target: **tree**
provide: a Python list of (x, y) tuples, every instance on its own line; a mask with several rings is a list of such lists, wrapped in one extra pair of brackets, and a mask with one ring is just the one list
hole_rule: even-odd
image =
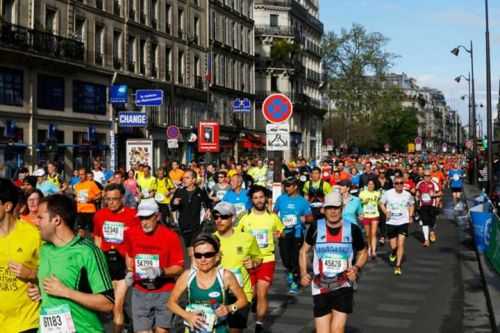
[[(401, 103), (405, 96), (400, 90), (388, 89), (388, 85), (384, 83), (384, 78), (397, 56), (385, 50), (389, 39), (380, 33), (370, 33), (361, 25), (354, 23), (350, 30), (342, 29), (340, 33), (330, 32), (323, 38), (322, 46), (324, 66), (329, 76), (329, 98), (335, 102), (335, 114), (330, 121), (335, 121), (334, 126), (328, 125), (326, 136), (333, 136), (336, 142), (343, 142), (361, 147), (376, 149), (381, 141), (376, 130), (381, 116), (389, 112), (392, 117), (400, 116), (406, 119), (407, 114)], [(381, 130), (386, 132), (387, 128), (382, 126)], [(336, 129), (334, 134), (332, 126)]]

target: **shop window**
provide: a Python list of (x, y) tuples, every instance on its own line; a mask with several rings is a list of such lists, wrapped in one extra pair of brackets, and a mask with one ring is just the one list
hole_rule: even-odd
[(10, 69), (6, 68), (0, 68), (0, 104), (6, 105), (21, 106), (23, 105), (23, 72), (19, 70)]
[(106, 115), (106, 86), (98, 84), (91, 83), (80, 81), (75, 80), (73, 83), (73, 108), (74, 112), (83, 113), (102, 115)]
[(65, 91), (64, 78), (44, 75), (38, 75), (37, 94), (37, 108), (48, 109), (53, 110), (64, 111)]

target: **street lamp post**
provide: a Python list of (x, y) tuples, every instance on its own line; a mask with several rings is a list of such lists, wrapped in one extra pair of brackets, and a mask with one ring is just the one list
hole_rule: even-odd
[[(466, 80), (468, 85), (468, 95), (467, 93), (468, 101), (468, 115), (469, 127), (468, 138), (471, 139), (472, 137), (472, 115), (471, 88), (471, 76), (469, 71), (467, 78), (463, 75), (457, 76), (454, 80), (458, 83), (460, 83), (462, 78)], [(465, 95), (460, 97), (463, 101), (465, 99)]]
[(492, 141), (493, 135), (492, 116), (491, 93), (491, 66), (490, 47), (489, 24), (489, 19), (488, 0), (485, 0), (485, 21), (486, 29), (485, 27), (486, 50), (486, 95), (487, 131), (487, 165), (488, 187), (488, 194), (492, 193), (494, 187), (493, 180), (494, 180), (493, 173), (493, 146)]
[[(471, 64), (471, 84), (472, 106), (472, 123), (475, 124), (476, 122), (476, 113), (475, 90), (475, 86), (474, 67), (473, 44), (471, 39), (469, 49), (462, 45), (460, 45), (450, 51), (453, 55), (458, 56), (461, 48), (465, 51), (470, 54)], [(472, 131), (473, 155), (473, 184), (477, 184), (477, 174), (478, 170), (477, 157), (477, 145), (476, 126), (473, 126)]]

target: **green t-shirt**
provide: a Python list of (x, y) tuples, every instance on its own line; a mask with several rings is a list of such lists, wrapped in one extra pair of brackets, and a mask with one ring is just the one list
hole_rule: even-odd
[(97, 294), (113, 290), (112, 284), (106, 260), (103, 253), (89, 239), (83, 239), (79, 236), (75, 236), (73, 240), (64, 246), (58, 247), (50, 243), (43, 243), (40, 253), (40, 264), (38, 274), (38, 278), (42, 297), (41, 310), (41, 315), (52, 313), (59, 311), (64, 307), (69, 308), (76, 332), (104, 332), (102, 325), (96, 312), (88, 309), (68, 299), (60, 298), (51, 296), (46, 293), (43, 288), (43, 283), (44, 279), (54, 275), (66, 286), (79, 291), (87, 293)]

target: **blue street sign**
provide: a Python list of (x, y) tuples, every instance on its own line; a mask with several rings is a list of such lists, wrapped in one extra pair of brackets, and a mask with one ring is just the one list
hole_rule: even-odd
[(128, 101), (128, 86), (124, 84), (121, 84), (117, 85), (112, 85), (110, 91), (110, 100), (111, 104), (120, 104), (127, 103)]
[(157, 90), (136, 90), (135, 100), (135, 104), (138, 106), (161, 106), (163, 103), (163, 97), (164, 95), (163, 90), (159, 89), (155, 89)]
[(140, 112), (120, 112), (119, 115), (119, 126), (122, 127), (143, 127), (147, 126), (148, 118), (146, 113)]
[(240, 99), (236, 98), (238, 99), (233, 100), (232, 104), (233, 110), (233, 112), (250, 112), (251, 110), (251, 106), (252, 106), (250, 101), (248, 98)]

